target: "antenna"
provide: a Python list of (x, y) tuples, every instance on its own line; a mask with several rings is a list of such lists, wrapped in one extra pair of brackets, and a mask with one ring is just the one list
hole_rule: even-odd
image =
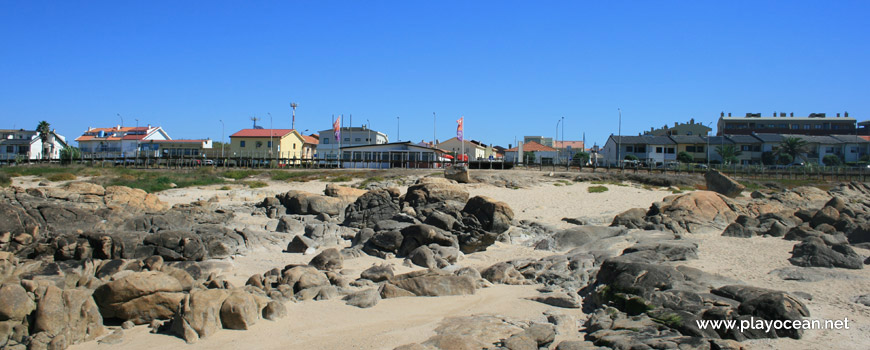
[(252, 117), (249, 119), (253, 121), (253, 128), (255, 129), (259, 128), (257, 126), (257, 121), (261, 120), (261, 118), (253, 117)]
[(293, 111), (292, 114), (291, 129), (295, 129), (295, 110), (298, 106), (298, 104), (294, 102), (291, 102), (290, 105)]

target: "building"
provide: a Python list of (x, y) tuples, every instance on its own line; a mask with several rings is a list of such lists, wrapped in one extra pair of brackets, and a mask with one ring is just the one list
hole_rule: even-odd
[(842, 142), (843, 152), (842, 160), (846, 163), (861, 162), (861, 158), (870, 154), (870, 140), (864, 137), (853, 135), (832, 135), (832, 137)]
[(338, 151), (339, 147), (365, 145), (385, 144), (390, 142), (386, 134), (370, 129), (365, 125), (361, 127), (341, 127), (340, 132), (341, 140), (336, 140), (333, 129), (319, 131), (319, 142), (316, 148), (316, 154), (319, 159), (337, 159)]
[(693, 158), (694, 162), (706, 162), (709, 150), (707, 146), (706, 134), (704, 137), (696, 135), (672, 135), (668, 137), (678, 146), (676, 151), (678, 155), (683, 152), (687, 153)]
[[(554, 148), (535, 142), (522, 143), (524, 144), (505, 150), (505, 161), (509, 162), (535, 163), (545, 165), (552, 165), (558, 154), (558, 150)], [(534, 158), (533, 162), (526, 155), (529, 153), (533, 154)]]
[(633, 155), (637, 157), (639, 161), (649, 165), (658, 165), (671, 162), (676, 162), (676, 144), (670, 137), (664, 136), (643, 135), (635, 136), (624, 136), (610, 135), (601, 153), (603, 153), (605, 164), (614, 165), (619, 165), (621, 160), (624, 160), (627, 155)]
[(316, 153), (317, 147), (319, 143), (319, 135), (315, 134), (309, 135), (303, 135), (304, 145), (303, 143), (302, 158), (305, 159), (316, 159)]
[(572, 159), (575, 153), (585, 150), (584, 141), (566, 141), (554, 141), (554, 146), (553, 148), (557, 149), (559, 153), (557, 163), (563, 163)]
[(760, 113), (746, 113), (746, 117), (731, 117), (730, 113), (726, 116), (722, 113), (717, 124), (717, 135), (727, 135), (760, 133), (817, 135), (850, 134), (854, 135), (857, 131), (856, 119), (849, 117), (847, 111), (842, 118), (838, 112), (835, 117), (827, 117), (825, 113), (812, 113), (806, 117), (795, 117), (791, 112), (788, 117), (785, 113), (780, 113), (778, 117), (775, 111), (772, 116), (762, 117)]
[(84, 158), (93, 157), (135, 157), (139, 148), (139, 144), (145, 141), (158, 140), (171, 140), (171, 137), (160, 127), (153, 127), (149, 125), (145, 127), (123, 127), (119, 125), (111, 128), (90, 128), (82, 135), (75, 139)]
[(273, 158), (298, 159), (302, 158), (303, 152), (304, 138), (299, 132), (293, 129), (244, 129), (230, 135), (230, 157)]
[(205, 157), (213, 147), (213, 142), (209, 139), (178, 139), (174, 140), (153, 140), (141, 141), (139, 144), (139, 157), (183, 158), (188, 157)]
[(59, 159), (61, 150), (67, 146), (65, 139), (62, 135), (57, 135), (53, 129), (48, 138), (48, 143), (43, 147), (42, 139), (37, 131), (20, 129), (18, 130), (4, 129), (0, 129), (0, 157), (0, 161), (13, 161), (18, 159), (25, 160), (25, 159), (32, 160), (43, 159), (43, 154), (47, 154), (47, 159)]
[(526, 144), (530, 142), (534, 142), (545, 146), (552, 147), (554, 146), (553, 138), (546, 137), (540, 136), (524, 136), (523, 140), (524, 144)]
[[(725, 137), (731, 141), (737, 151), (740, 151), (740, 154), (736, 156), (737, 160), (735, 163), (744, 165), (757, 164), (761, 164), (761, 157), (764, 150), (764, 141), (755, 135), (726, 135)], [(775, 142), (778, 144), (780, 140), (773, 137), (767, 138), (769, 143)], [(713, 151), (715, 152), (717, 146), (711, 145)]]
[(455, 137), (454, 137), (443, 142), (437, 144), (436, 148), (445, 150), (454, 155), (462, 154), (463, 150), (469, 161), (489, 159), (486, 156), (486, 148), (482, 146), (480, 142), (473, 142), (468, 140), (460, 141)]
[(341, 146), (342, 156), (341, 168), (374, 168), (378, 169), (393, 168), (438, 168), (448, 161), (445, 157), (446, 151), (421, 145), (407, 141), (403, 142), (349, 146)]
[(690, 119), (690, 121), (686, 123), (681, 123), (675, 122), (673, 127), (669, 127), (666, 125), (658, 129), (650, 128), (650, 131), (643, 133), (646, 134), (656, 136), (675, 136), (679, 135), (688, 136), (706, 135), (713, 130), (709, 127), (704, 125), (700, 122), (695, 122), (695, 119)]

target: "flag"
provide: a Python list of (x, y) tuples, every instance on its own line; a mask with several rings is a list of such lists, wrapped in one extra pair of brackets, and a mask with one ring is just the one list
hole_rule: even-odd
[(457, 138), (459, 141), (463, 141), (463, 125), (464, 117), (462, 117), (458, 120), (457, 121), (458, 124), (457, 129)]
[(339, 117), (337, 118), (336, 118), (333, 124), (334, 135), (337, 142), (340, 138), (340, 117)]

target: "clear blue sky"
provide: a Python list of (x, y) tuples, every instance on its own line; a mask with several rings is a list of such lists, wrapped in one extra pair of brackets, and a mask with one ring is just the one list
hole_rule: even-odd
[(221, 138), (220, 118), (226, 123), (226, 135), (251, 126), (250, 116), (262, 117), (261, 125), (269, 127), (269, 111), (275, 128), (290, 128), (290, 101), (297, 101), (297, 130), (327, 130), (333, 114), (353, 115), (354, 126), (370, 120), (373, 127), (396, 139), (396, 117), (401, 116), (401, 140), (432, 139), (432, 112), (437, 112), (437, 135), (442, 141), (455, 135), (455, 119), (466, 116), (466, 137), (506, 146), (524, 135), (554, 136), (558, 118), (566, 117), (565, 139), (603, 143), (617, 128), (617, 107), (623, 110), (623, 134), (629, 135), (680, 120), (715, 121), (721, 111), (742, 115), (748, 112), (836, 113), (846, 111), (860, 120), (869, 119), (870, 30), (866, 20), (870, 5), (867, 1), (710, 2), (642, 1), (631, 2), (541, 1), (277, 1), (273, 2), (213, 1), (0, 1), (0, 128), (34, 128), (39, 120), (46, 120), (71, 139), (89, 127), (119, 125), (119, 112), (127, 125), (161, 124), (173, 138)]

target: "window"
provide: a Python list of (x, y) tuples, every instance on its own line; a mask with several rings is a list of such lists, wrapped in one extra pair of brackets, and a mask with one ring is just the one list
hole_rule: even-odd
[(6, 153), (14, 153), (14, 149), (13, 146), (7, 146), (6, 149)]
[(243, 148), (245, 147), (246, 143), (245, 141), (240, 141), (240, 147)]
[(263, 146), (261, 145), (263, 145), (261, 141), (257, 141), (256, 144), (256, 148), (259, 148)]
[(655, 153), (663, 153), (663, 147), (656, 147), (656, 148), (655, 151), (656, 149)]
[(646, 151), (645, 146), (643, 145), (636, 145), (635, 148), (635, 153), (645, 153)]
[(694, 146), (686, 146), (686, 152), (693, 153), (697, 152), (696, 151), (696, 147)]
[(625, 150), (627, 153), (631, 153), (635, 150), (633, 150), (633, 146), (626, 146)]
[(272, 141), (268, 141), (267, 143), (267, 147), (271, 148), (272, 146)]
[(742, 151), (751, 151), (751, 146), (749, 145), (742, 145), (741, 148)]
[(361, 140), (361, 138), (355, 138), (354, 141), (356, 142), (360, 142)]
[(809, 124), (804, 124), (804, 129), (807, 130), (811, 129), (811, 125)]
[(768, 127), (771, 128), (775, 128), (776, 127), (775, 124), (769, 124)]
[(297, 145), (294, 143), (293, 146), (294, 151), (295, 150)]
[(787, 129), (787, 124), (780, 124), (776, 127), (783, 129)]
[(755, 145), (754, 147), (753, 145), (753, 150), (751, 151), (756, 152), (760, 152), (761, 150), (761, 145)]
[(321, 143), (325, 144), (329, 144), (330, 139), (328, 138), (329, 137), (325, 138), (321, 141), (324, 141)]
[(675, 152), (675, 148), (673, 147), (668, 147), (666, 150), (667, 154), (674, 154)]
[(695, 151), (699, 153), (704, 152), (704, 147), (706, 146), (697, 146)]
[(797, 124), (792, 124), (791, 127), (791, 129), (795, 130), (799, 129), (799, 125)]
[(856, 147), (850, 147), (850, 153), (858, 153), (858, 148)]
[(685, 134), (688, 135), (693, 135), (693, 132), (689, 131)]
[(823, 125), (821, 124), (815, 124), (815, 129), (822, 129), (823, 127)]
[(826, 153), (833, 153), (834, 151), (834, 147), (826, 147)]
[(349, 137), (345, 137), (347, 138), (344, 138), (345, 143), (346, 142), (350, 142), (350, 138)]

